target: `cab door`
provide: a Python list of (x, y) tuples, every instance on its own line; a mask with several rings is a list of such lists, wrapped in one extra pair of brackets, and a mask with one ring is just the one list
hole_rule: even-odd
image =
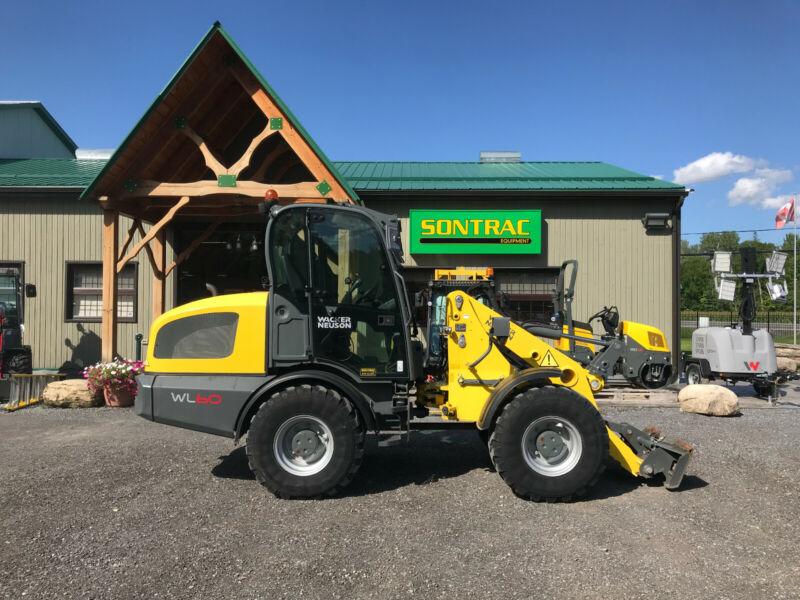
[(363, 379), (407, 379), (408, 369), (404, 323), (401, 315), (399, 295), (389, 259), (377, 228), (366, 216), (355, 211), (318, 208), (309, 208), (308, 227), (311, 242), (310, 251), (310, 325), (314, 361), (334, 364), (349, 370)]

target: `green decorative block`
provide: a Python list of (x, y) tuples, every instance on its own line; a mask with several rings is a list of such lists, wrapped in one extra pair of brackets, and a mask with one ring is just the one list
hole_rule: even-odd
[(187, 118), (184, 116), (178, 116), (175, 120), (175, 125), (177, 129), (184, 129), (187, 125)]
[(138, 182), (137, 181), (132, 179), (127, 179), (123, 184), (123, 189), (127, 192), (132, 192), (136, 190), (138, 186)]
[(324, 196), (329, 193), (332, 189), (331, 185), (325, 180), (322, 180), (316, 187), (319, 193)]
[(270, 118), (270, 129), (273, 130), (282, 130), (283, 128), (283, 119), (280, 117), (274, 117)]
[(230, 174), (224, 174), (218, 176), (218, 187), (236, 187), (236, 175)]

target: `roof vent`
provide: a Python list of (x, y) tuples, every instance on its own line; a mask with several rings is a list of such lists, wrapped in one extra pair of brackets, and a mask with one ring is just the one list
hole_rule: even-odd
[(520, 163), (522, 160), (521, 152), (513, 151), (482, 151), (480, 154), (480, 163)]

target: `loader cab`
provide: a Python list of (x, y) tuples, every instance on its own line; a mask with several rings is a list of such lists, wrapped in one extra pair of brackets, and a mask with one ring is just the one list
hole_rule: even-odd
[(268, 312), (269, 327), (268, 368), (278, 370), (306, 363), (314, 363), (335, 370), (347, 370), (350, 375), (363, 380), (410, 380), (417, 376), (415, 366), (408, 360), (411, 355), (409, 339), (411, 318), (407, 295), (399, 269), (402, 253), (397, 219), (359, 207), (293, 205), (273, 211), (266, 232), (267, 263), (271, 285)]

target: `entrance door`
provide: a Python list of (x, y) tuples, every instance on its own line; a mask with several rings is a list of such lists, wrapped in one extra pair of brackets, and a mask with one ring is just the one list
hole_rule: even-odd
[(309, 210), (308, 225), (311, 242), (311, 324), (313, 349), (315, 360), (343, 366), (361, 377), (392, 378), (407, 374), (406, 341), (398, 294), (387, 254), (375, 225), (364, 215), (350, 211), (313, 208)]

